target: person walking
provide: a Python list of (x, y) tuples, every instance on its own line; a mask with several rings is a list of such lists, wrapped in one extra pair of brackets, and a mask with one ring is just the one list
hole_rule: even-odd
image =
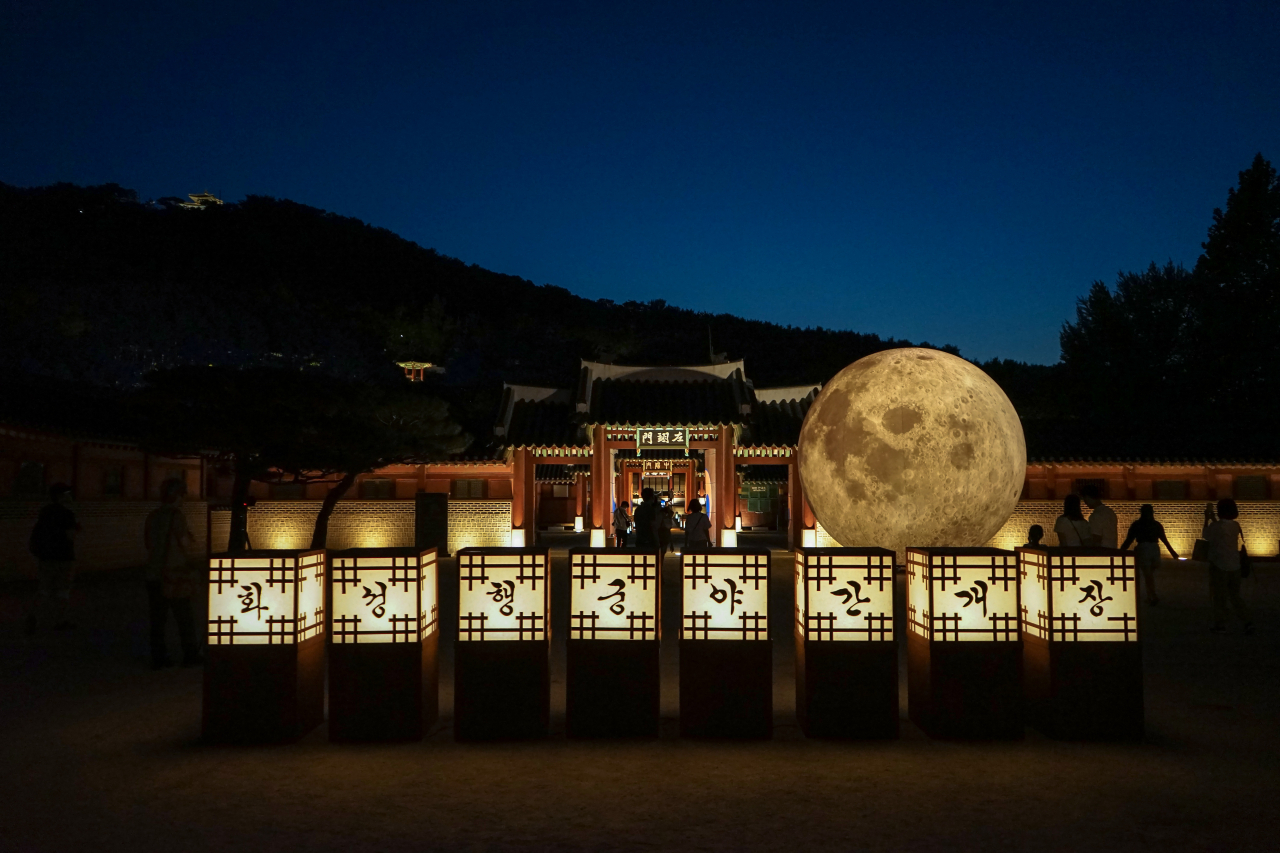
[(26, 633), (31, 634), (36, 632), (43, 617), (51, 613), (53, 630), (69, 630), (77, 627), (70, 619), (70, 600), (74, 576), (74, 538), (81, 529), (73, 511), (66, 506), (72, 491), (66, 484), (59, 483), (51, 486), (48, 493), (50, 502), (41, 509), (29, 538), (29, 550), (37, 560), (38, 590), (29, 605), (26, 618)]
[(1092, 534), (1088, 523), (1082, 514), (1080, 497), (1074, 494), (1070, 494), (1063, 501), (1063, 514), (1059, 516), (1055, 522), (1054, 531), (1057, 537), (1059, 547), (1079, 547), (1092, 544)]
[(709, 518), (703, 511), (702, 503), (696, 499), (691, 502), (685, 523), (685, 551), (689, 552), (706, 551), (711, 548), (711, 530)]
[(1241, 556), (1247, 554), (1243, 545), (1243, 533), (1238, 521), (1238, 507), (1232, 498), (1224, 498), (1217, 502), (1217, 520), (1214, 519), (1212, 505), (1206, 506), (1203, 537), (1208, 543), (1209, 575), (1214, 614), (1211, 632), (1225, 634), (1228, 603), (1242, 622), (1245, 635), (1252, 634), (1253, 626), (1250, 614), (1240, 594), (1241, 576)]
[(1101, 502), (1101, 494), (1099, 488), (1093, 484), (1087, 484), (1081, 488), (1081, 496), (1084, 502), (1091, 510), (1088, 522), (1093, 541), (1092, 545), (1116, 549), (1118, 540), (1118, 521), (1115, 511)]
[(627, 501), (620, 501), (613, 514), (613, 525), (615, 532), (616, 547), (621, 548), (627, 547), (627, 535), (632, 526), (632, 519), (627, 509), (629, 505)]
[(146, 577), (150, 624), (150, 648), (153, 668), (158, 669), (173, 665), (166, 652), (165, 633), (168, 612), (173, 611), (179, 633), (183, 666), (194, 666), (203, 663), (196, 640), (191, 598), (197, 589), (198, 573), (191, 567), (190, 558), (195, 542), (180, 507), (187, 489), (181, 480), (171, 479), (161, 484), (162, 504), (148, 515), (145, 523), (144, 538), (148, 554)]
[(675, 522), (674, 510), (671, 504), (670, 493), (664, 493), (660, 503), (658, 514), (658, 527), (657, 531), (660, 557), (660, 562), (665, 559), (665, 555), (671, 548), (671, 530)]
[(1162, 524), (1155, 519), (1153, 504), (1143, 504), (1140, 508), (1140, 517), (1130, 525), (1126, 538), (1121, 546), (1121, 550), (1127, 550), (1136, 540), (1135, 555), (1135, 562), (1145, 588), (1146, 600), (1151, 605), (1158, 605), (1159, 599), (1156, 591), (1155, 574), (1160, 565), (1160, 541), (1164, 544), (1174, 559), (1178, 559), (1178, 553), (1169, 542)]

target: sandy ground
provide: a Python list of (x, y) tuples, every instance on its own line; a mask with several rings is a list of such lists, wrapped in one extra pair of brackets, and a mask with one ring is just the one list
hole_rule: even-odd
[[(651, 742), (574, 742), (563, 737), (564, 629), (553, 645), (553, 733), (545, 742), (455, 744), (451, 726), (452, 647), (443, 648), (440, 722), (422, 743), (368, 746), (331, 745), (323, 726), (295, 745), (251, 748), (212, 747), (199, 743), (201, 673), (180, 668), (152, 673), (147, 666), (145, 601), (139, 580), (125, 572), (88, 578), (78, 587), (78, 631), (23, 637), (16, 586), (0, 598), (0, 850), (495, 850), (1051, 850), (1274, 851), (1280, 822), (1280, 629), (1280, 566), (1263, 566), (1245, 586), (1259, 627), (1254, 637), (1210, 635), (1207, 587), (1201, 566), (1169, 563), (1162, 572), (1161, 605), (1146, 612), (1147, 739), (1137, 744), (1081, 744), (1050, 741), (1029, 729), (1021, 742), (972, 744), (932, 741), (904, 719), (901, 740), (885, 744), (805, 740), (794, 721), (791, 555), (776, 551), (772, 588), (776, 731), (768, 742), (696, 742), (678, 738), (676, 644), (664, 648), (663, 736)], [(563, 567), (552, 593), (562, 615), (568, 592)], [(450, 562), (441, 585), (444, 603), (457, 586)], [(666, 636), (675, 639), (676, 609), (668, 598)], [(447, 638), (456, 623), (456, 606), (442, 613)], [(669, 560), (665, 587), (674, 592), (677, 566)]]

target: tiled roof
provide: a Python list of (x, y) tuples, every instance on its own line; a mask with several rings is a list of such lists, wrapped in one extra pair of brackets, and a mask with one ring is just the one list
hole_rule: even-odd
[(783, 400), (757, 404), (747, 428), (741, 438), (740, 447), (793, 447), (797, 445), (801, 428), (805, 417), (817, 394), (812, 394), (800, 400)]
[(700, 381), (640, 381), (624, 379), (595, 379), (591, 386), (589, 410), (579, 416), (586, 423), (631, 426), (658, 426), (670, 424), (701, 425), (723, 425), (744, 423), (748, 420), (751, 400), (750, 391), (739, 372), (729, 378)]
[(589, 446), (590, 442), (581, 426), (574, 420), (572, 403), (564, 402), (518, 400), (514, 402), (509, 425), (506, 432), (505, 445), (517, 447), (572, 447)]
[(748, 465), (739, 467), (743, 483), (787, 484), (789, 477), (789, 466), (783, 465)]
[(589, 472), (589, 466), (561, 465), (535, 465), (535, 481), (540, 482), (565, 483), (572, 483), (578, 473), (585, 473)]
[(1280, 463), (1279, 458), (1245, 458), (1198, 456), (1179, 457), (1175, 456), (1098, 456), (1028, 456), (1028, 464), (1037, 465), (1119, 465), (1174, 466), (1264, 467), (1274, 467)]

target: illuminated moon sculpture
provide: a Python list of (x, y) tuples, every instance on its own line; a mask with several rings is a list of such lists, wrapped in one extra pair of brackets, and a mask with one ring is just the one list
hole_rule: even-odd
[(818, 521), (834, 539), (846, 547), (877, 546), (896, 550), (901, 561), (908, 546), (982, 546), (998, 532), (1017, 506), (1026, 472), (1026, 443), (1017, 412), (999, 386), (978, 367), (944, 352), (919, 348), (888, 350), (865, 357), (843, 369), (824, 388), (807, 413), (799, 441), (799, 467), (805, 494)]

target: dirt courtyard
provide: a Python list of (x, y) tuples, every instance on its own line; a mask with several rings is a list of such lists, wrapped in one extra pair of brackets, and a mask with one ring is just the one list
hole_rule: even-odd
[[(1207, 584), (1201, 565), (1168, 563), (1161, 572), (1161, 605), (1145, 611), (1146, 740), (1132, 745), (1052, 742), (1030, 729), (1019, 743), (958, 743), (930, 740), (904, 718), (899, 742), (808, 741), (795, 722), (791, 554), (775, 550), (770, 601), (774, 644), (774, 738), (763, 742), (706, 742), (677, 737), (677, 643), (666, 642), (663, 653), (663, 736), (649, 742), (579, 742), (564, 737), (565, 604), (568, 596), (564, 551), (554, 551), (552, 736), (534, 743), (458, 744), (452, 738), (452, 636), (456, 626), (456, 570), (445, 560), (442, 582), (441, 720), (422, 743), (367, 746), (331, 745), (324, 725), (296, 744), (266, 747), (213, 747), (200, 743), (200, 671), (147, 667), (145, 596), (136, 573), (87, 576), (77, 590), (77, 631), (23, 636), (19, 585), (5, 588), (0, 604), (0, 851), (442, 850), (1027, 850), (1274, 851), (1280, 822), (1280, 565), (1262, 565), (1245, 585), (1258, 628), (1253, 637), (1210, 634)], [(677, 565), (665, 566), (664, 636), (676, 638)]]

